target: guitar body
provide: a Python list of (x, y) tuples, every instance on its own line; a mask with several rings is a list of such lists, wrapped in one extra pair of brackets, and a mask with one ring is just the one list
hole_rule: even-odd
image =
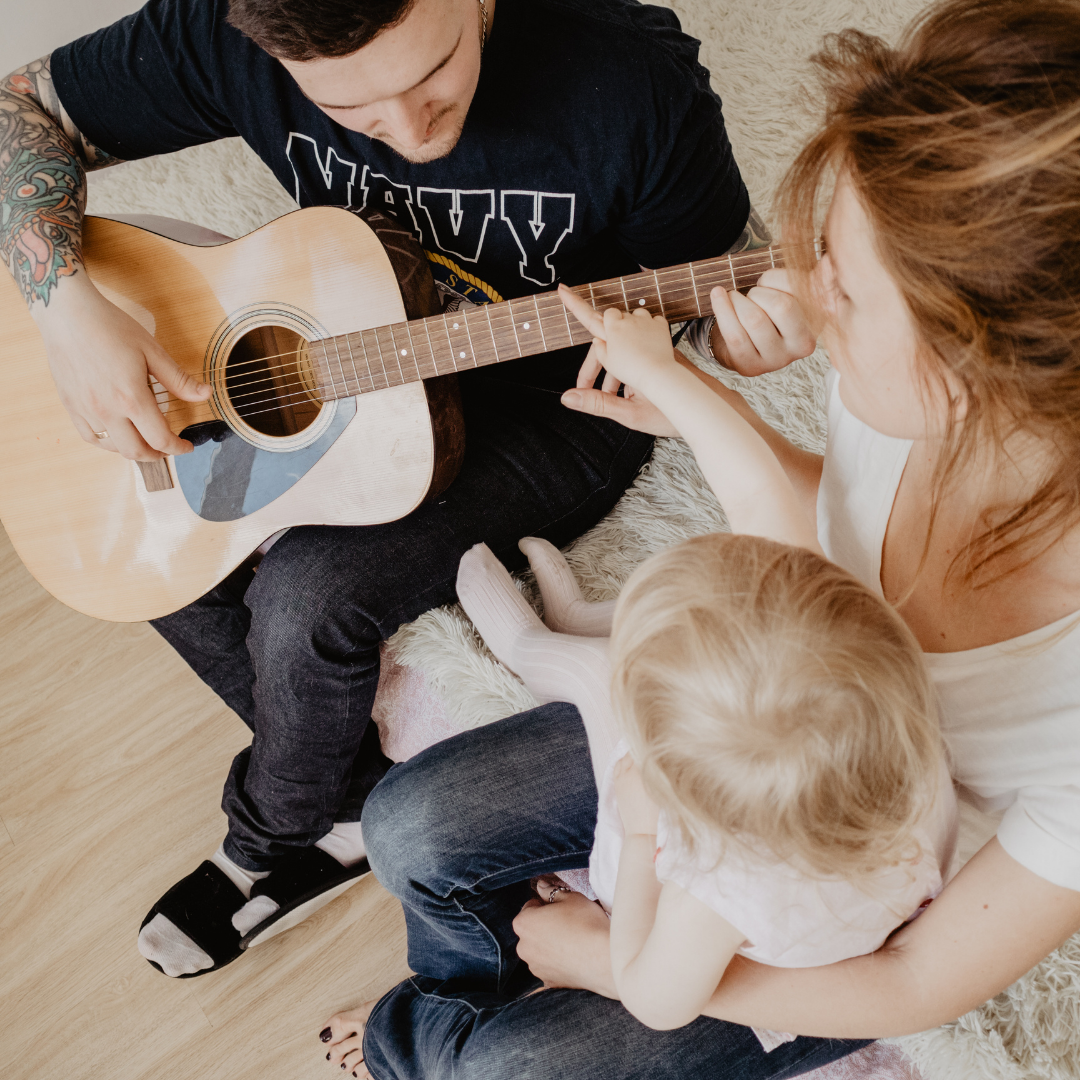
[[(425, 383), (415, 382), (323, 404), (313, 397), (304, 367), (305, 341), (400, 321), (407, 317), (393, 267), (373, 229), (341, 208), (313, 208), (287, 215), (243, 238), (216, 246), (191, 246), (118, 221), (87, 218), (83, 247), (90, 276), (105, 296), (146, 326), (183, 369), (216, 386), (212, 404), (160, 403), (174, 432), (203, 432), (203, 474), (195, 469), (197, 454), (166, 460), (151, 486), (138, 465), (81, 440), (56, 394), (40, 334), (12, 280), (0, 273), (1, 356), (7, 388), (0, 405), (0, 516), (19, 555), (35, 578), (58, 599), (89, 616), (115, 621), (142, 621), (176, 611), (211, 589), (277, 530), (301, 524), (362, 525), (401, 519), (424, 500), (440, 463), (436, 443), (440, 428), (459, 436), (459, 427), (431, 414)], [(244, 439), (229, 433), (229, 394), (272, 386), (298, 406), (296, 416), (277, 428), (253, 412)], [(234, 461), (249, 462), (239, 488), (223, 486), (221, 462), (230, 437), (238, 448)], [(435, 387), (432, 398), (452, 404), (453, 391)], [(255, 499), (256, 472), (270, 487)], [(296, 370), (282, 374), (277, 357), (286, 357)], [(295, 480), (290, 461), (303, 461), (304, 472)], [(250, 359), (254, 343), (262, 342), (262, 358)]]

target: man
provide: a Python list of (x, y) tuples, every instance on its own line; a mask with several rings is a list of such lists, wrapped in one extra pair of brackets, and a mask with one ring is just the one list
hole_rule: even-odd
[[(167, 429), (147, 387), (147, 372), (184, 400), (203, 400), (210, 389), (183, 375), (148, 332), (101, 296), (84, 270), (79, 244), (86, 170), (240, 134), (302, 205), (329, 204), (388, 215), (423, 246), (444, 295), (481, 304), (575, 283), (716, 255), (752, 242), (749, 200), (728, 145), (719, 101), (673, 13), (629, 0), (498, 0), (456, 0), (152, 0), (141, 11), (7, 77), (0, 100), (0, 247), (42, 331), (59, 393), (84, 439), (133, 459), (147, 460), (192, 449)], [(139, 933), (142, 955), (170, 976), (197, 975), (232, 961), (248, 946), (315, 910), (368, 870), (359, 823), (365, 798), (389, 766), (369, 717), (377, 683), (379, 641), (427, 609), (452, 600), (459, 555), (482, 539), (512, 568), (522, 563), (515, 541), (528, 533), (564, 545), (611, 509), (650, 453), (651, 437), (563, 407), (558, 394), (574, 385), (582, 352), (567, 351), (468, 373), (459, 379), (468, 439), (461, 473), (446, 491), (402, 521), (381, 526), (293, 528), (270, 549), (257, 570), (246, 564), (197, 602), (154, 625), (253, 730), (253, 743), (233, 763), (222, 799), (230, 829), (219, 851), (155, 903)], [(811, 349), (779, 317), (754, 339), (775, 365)], [(714, 332), (717, 353), (751, 366), (760, 357), (753, 341), (734, 339), (728, 352)]]

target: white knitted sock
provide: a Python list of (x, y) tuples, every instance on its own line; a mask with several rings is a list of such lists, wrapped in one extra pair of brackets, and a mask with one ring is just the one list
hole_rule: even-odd
[(560, 551), (548, 541), (533, 537), (525, 537), (519, 543), (519, 548), (527, 557), (537, 580), (544, 604), (544, 623), (552, 630), (560, 633), (592, 637), (610, 637), (613, 613), (616, 601), (590, 602), (585, 600), (570, 568)]
[[(145, 958), (158, 964), (165, 973), (173, 978), (183, 974), (191, 974), (213, 967), (213, 959), (164, 915), (159, 913), (139, 931), (138, 949)], [(225, 855), (222, 844), (209, 860), (221, 869), (246, 897), (250, 896), (251, 889), (256, 881), (266, 876), (266, 872), (249, 872), (238, 866)]]
[(578, 707), (586, 728), (594, 771), (598, 784), (620, 733), (609, 700), (610, 672), (606, 638), (572, 636), (553, 632), (545, 626), (522, 596), (504, 566), (483, 543), (466, 552), (459, 565), (457, 589), (460, 602), (494, 655), (523, 680), (530, 691), (543, 702), (566, 701)]

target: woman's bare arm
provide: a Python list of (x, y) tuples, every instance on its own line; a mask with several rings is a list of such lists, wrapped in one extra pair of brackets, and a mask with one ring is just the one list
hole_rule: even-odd
[[(911, 1034), (954, 1020), (1002, 991), (1080, 929), (1080, 892), (1053, 885), (1022, 867), (993, 839), (968, 864), (921, 917), (898, 933), (878, 952), (820, 968), (786, 969), (763, 966), (736, 955), (703, 1014), (746, 1025), (831, 1038), (872, 1038)], [(530, 902), (515, 921), (519, 954), (537, 976), (550, 985), (584, 989), (617, 998), (609, 963), (607, 919), (595, 904), (575, 895), (566, 903), (547, 905)]]
[(1003, 990), (1080, 929), (1080, 892), (1057, 886), (1027, 870), (1008, 855), (995, 838), (980, 850), (919, 919), (901, 930), (878, 952), (821, 968), (801, 969), (768, 968), (736, 956), (704, 1014), (740, 1023), (816, 1036), (839, 1038), (877, 1038), (914, 1033), (954, 1020)]
[(570, 291), (562, 288), (559, 295), (569, 310), (594, 334), (593, 351), (610, 376), (639, 390), (669, 420), (690, 445), (706, 479), (724, 507), (734, 531), (817, 549), (815, 516), (803, 493), (798, 493), (769, 442), (738, 405), (742, 400), (737, 394), (733, 400), (706, 389), (692, 368), (684, 367), (673, 354), (665, 320), (640, 312), (630, 315), (608, 308), (602, 315)]

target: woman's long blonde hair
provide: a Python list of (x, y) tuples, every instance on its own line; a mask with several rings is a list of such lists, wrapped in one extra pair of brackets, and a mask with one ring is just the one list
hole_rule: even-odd
[[(1074, 0), (951, 0), (933, 5), (909, 27), (896, 47), (854, 29), (830, 36), (815, 61), (824, 97), (824, 121), (787, 174), (778, 199), (785, 240), (808, 242), (819, 228), (820, 195), (841, 169), (868, 216), (879, 255), (907, 303), (932, 372), (950, 371), (961, 387), (966, 416), (954, 425), (938, 464), (931, 521), (942, 496), (980, 446), (1000, 445), (1014, 431), (1035, 435), (1050, 458), (1036, 490), (1019, 506), (993, 508), (949, 571), (978, 587), (1028, 563), (1080, 520), (1080, 5)], [(811, 246), (798, 246), (793, 255), (808, 270)]]
[(755, 839), (780, 859), (792, 859), (817, 873), (854, 878), (918, 856), (913, 829), (936, 795), (942, 751), (933, 694), (917, 641), (896, 613), (849, 574), (814, 553), (755, 537), (718, 534), (693, 538), (649, 560), (634, 573), (619, 599), (613, 632), (613, 699), (647, 787), (677, 822), (689, 847)]

